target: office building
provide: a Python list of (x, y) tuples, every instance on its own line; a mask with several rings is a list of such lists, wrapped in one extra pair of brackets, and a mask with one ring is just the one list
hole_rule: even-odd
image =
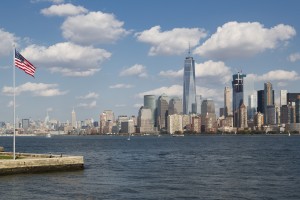
[(234, 123), (234, 127), (238, 127), (239, 125), (239, 109), (242, 104), (243, 102), (244, 104), (244, 90), (243, 79), (247, 76), (244, 74), (242, 74), (238, 72), (238, 73), (233, 75), (232, 86), (232, 106)]
[(296, 115), (295, 113), (296, 117), (296, 123), (300, 123), (300, 95), (298, 95), (295, 103), (295, 109)]
[(171, 99), (169, 103), (168, 112), (169, 115), (178, 114), (182, 114), (182, 99), (178, 98), (179, 97), (175, 97)]
[(151, 109), (147, 108), (145, 108), (142, 106), (139, 110), (137, 122), (137, 132), (142, 133), (149, 133), (153, 132), (153, 128), (152, 113)]
[(160, 96), (159, 97), (157, 101), (157, 120), (158, 130), (167, 130), (167, 118), (168, 114), (169, 100), (168, 96), (165, 94), (164, 94)]
[(224, 89), (224, 116), (227, 117), (228, 115), (232, 115), (232, 93), (230, 87), (226, 86)]
[(152, 120), (155, 127), (156, 127), (156, 112), (157, 108), (156, 103), (156, 96), (154, 95), (144, 95), (144, 108), (147, 108), (151, 110), (152, 114)]
[[(269, 112), (267, 111), (267, 107), (269, 106), (273, 106), (274, 104), (274, 96), (272, 86), (273, 85), (269, 82), (268, 82), (264, 84), (264, 112), (265, 110), (264, 115), (264, 120), (266, 123), (267, 124), (272, 121), (274, 120), (272, 119), (268, 120), (269, 115), (267, 114), (271, 113), (269, 114), (273, 113), (271, 111)], [(275, 111), (275, 106), (274, 108), (274, 113)]]
[(239, 125), (238, 127), (243, 129), (248, 127), (247, 122), (247, 108), (244, 104), (243, 102), (239, 109)]
[(215, 105), (213, 100), (203, 100), (201, 106), (201, 132), (214, 132), (216, 131), (216, 127), (217, 123), (216, 122)]
[(77, 127), (76, 114), (74, 108), (73, 109), (71, 115), (72, 127), (76, 129)]
[(196, 91), (195, 74), (195, 63), (193, 57), (191, 57), (190, 55), (185, 59), (184, 64), (184, 68), (183, 87), (183, 114), (197, 113), (196, 95)]
[(280, 107), (286, 105), (287, 105), (287, 90), (280, 90)]
[(168, 115), (167, 119), (168, 121), (168, 125), (167, 132), (171, 134), (178, 133), (182, 133), (183, 131), (182, 119), (182, 115), (176, 114), (172, 114), (174, 115)]

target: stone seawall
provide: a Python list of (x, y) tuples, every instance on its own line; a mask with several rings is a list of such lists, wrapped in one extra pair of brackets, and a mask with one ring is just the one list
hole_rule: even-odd
[[(72, 156), (62, 155), (40, 154), (32, 154), (16, 153), (16, 160), (10, 159), (0, 159), (0, 175), (5, 175), (23, 173), (32, 173), (41, 172), (58, 171), (79, 170), (84, 168), (84, 161), (83, 156)], [(2, 152), (1, 151), (0, 155), (12, 156), (12, 153)]]

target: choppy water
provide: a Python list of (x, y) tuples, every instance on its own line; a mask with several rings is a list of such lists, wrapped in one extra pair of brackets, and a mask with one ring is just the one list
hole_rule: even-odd
[[(59, 153), (75, 155), (83, 155), (85, 159), (85, 169), (81, 171), (4, 176), (0, 177), (0, 199), (138, 199), (229, 199), (300, 199), (300, 136), (206, 136), (174, 137), (133, 137), (128, 142), (126, 137), (92, 136), (61, 136), (52, 138), (36, 137), (17, 137), (17, 152), (40, 153)], [(11, 151), (12, 137), (0, 137), (0, 146), (4, 146), (7, 151)]]

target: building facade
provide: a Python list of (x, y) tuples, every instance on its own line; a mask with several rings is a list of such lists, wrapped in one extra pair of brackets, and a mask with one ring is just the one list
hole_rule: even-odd
[(184, 64), (184, 68), (183, 87), (183, 114), (197, 113), (196, 95), (196, 91), (195, 74), (195, 63), (193, 57), (189, 56), (185, 58)]
[(243, 102), (244, 104), (244, 90), (243, 79), (247, 76), (244, 74), (242, 74), (238, 72), (238, 73), (233, 75), (232, 86), (232, 106), (234, 123), (234, 127), (238, 127), (239, 123), (239, 109), (242, 104)]

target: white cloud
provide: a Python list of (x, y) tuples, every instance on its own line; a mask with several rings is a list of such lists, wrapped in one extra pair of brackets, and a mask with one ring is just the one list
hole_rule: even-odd
[[(195, 74), (196, 78), (205, 78), (216, 77), (215, 79), (219, 80), (223, 83), (224, 83), (228, 82), (231, 78), (231, 72), (229, 67), (224, 64), (226, 63), (219, 61), (220, 62), (215, 62), (211, 60), (210, 60), (203, 63), (195, 63)], [(182, 78), (184, 73), (183, 69), (181, 69), (177, 71), (170, 70), (166, 71), (162, 71), (158, 74), (161, 76), (172, 78)]]
[(0, 29), (0, 57), (3, 56), (8, 56), (12, 51), (13, 46), (11, 45), (16, 44), (16, 43), (19, 39), (14, 34), (7, 32), (2, 29)]
[(289, 61), (291, 62), (295, 62), (299, 60), (300, 60), (300, 54), (298, 51), (297, 53), (291, 54), (288, 58)]
[(122, 76), (137, 76), (142, 78), (143, 77), (147, 77), (146, 67), (142, 65), (138, 64), (137, 64), (133, 65), (134, 66), (128, 68), (121, 71), (119, 75)]
[(300, 78), (297, 72), (295, 71), (277, 70), (272, 70), (274, 71), (270, 71), (264, 74), (259, 76), (260, 75), (252, 74), (248, 74), (247, 77), (252, 77), (254, 80), (259, 81), (284, 81), (284, 80), (288, 81), (299, 80)]
[(77, 105), (77, 107), (90, 108), (95, 108), (97, 106), (97, 102), (95, 101), (93, 101), (89, 103), (81, 103)]
[(79, 99), (97, 99), (99, 96), (100, 95), (94, 92), (89, 92), (89, 93), (83, 96), (76, 97)]
[(116, 41), (122, 37), (130, 33), (123, 28), (124, 23), (116, 19), (114, 15), (105, 13), (99, 12), (89, 12), (88, 14), (84, 15), (71, 16), (66, 19), (60, 28), (62, 29), (64, 38), (76, 43), (83, 44), (95, 44), (112, 43)]
[[(157, 97), (163, 94), (165, 94), (170, 97), (172, 97), (176, 96), (182, 99), (183, 89), (182, 85), (173, 85), (169, 87), (162, 87), (148, 91), (140, 93), (139, 92), (136, 96), (143, 99), (144, 95), (156, 95)], [(203, 99), (210, 98), (208, 99), (213, 99), (216, 101), (223, 101), (223, 96), (219, 94), (223, 94), (223, 90), (219, 89), (203, 87), (196, 86), (196, 93), (197, 95), (201, 95)]]
[(113, 89), (117, 89), (132, 88), (133, 86), (134, 85), (127, 84), (115, 84), (117, 85), (113, 85), (109, 86), (109, 88)]
[[(15, 94), (18, 95), (19, 95), (24, 92), (29, 92), (33, 94), (35, 96), (42, 96), (47, 97), (54, 96), (63, 95), (67, 93), (67, 91), (60, 91), (57, 87), (59, 86), (56, 84), (52, 84), (38, 83), (34, 83), (28, 82), (26, 83), (16, 87), (15, 90)], [(4, 86), (2, 89), (2, 92), (4, 95), (11, 96), (13, 95), (13, 87)]]
[(44, 67), (48, 68), (51, 72), (55, 73), (59, 73), (65, 76), (90, 76), (101, 70), (100, 65), (102, 62), (110, 58), (111, 55), (112, 54), (103, 49), (95, 48), (91, 46), (87, 46), (83, 47), (72, 43), (67, 42), (63, 43), (58, 43), (54, 45), (48, 47), (35, 45), (31, 45), (22, 51), (22, 55), (23, 55), (29, 60), (37, 67)]
[(151, 46), (149, 53), (151, 56), (163, 54), (164, 55), (179, 55), (186, 52), (186, 54), (189, 47), (193, 48), (199, 44), (200, 39), (205, 38), (207, 34), (206, 34), (205, 30), (197, 28), (175, 28), (169, 31), (162, 32), (160, 26), (155, 26), (147, 30), (134, 34), (140, 42), (148, 43), (153, 46)]
[[(7, 107), (9, 107), (9, 108), (14, 106), (14, 101), (9, 101), (9, 104), (8, 102)], [(16, 103), (16, 108), (18, 106)]]
[(137, 94), (137, 97), (142, 98), (145, 96), (143, 95), (154, 95), (159, 96), (163, 94), (165, 94), (169, 96), (182, 96), (183, 90), (182, 85), (173, 85), (169, 87), (162, 87), (148, 91)]
[(245, 57), (251, 56), (257, 54), (266, 50), (267, 49), (275, 49), (281, 42), (286, 41), (290, 39), (297, 34), (294, 28), (288, 25), (280, 24), (276, 26), (269, 29), (264, 27), (263, 25), (257, 22), (237, 23), (239, 22), (229, 22), (220, 27), (218, 27), (217, 31), (207, 40), (199, 47), (194, 50), (194, 53), (207, 58), (224, 59), (228, 58)]
[(76, 6), (72, 4), (68, 3), (69, 4), (65, 4), (53, 5), (48, 8), (43, 9), (41, 10), (41, 14), (48, 16), (65, 16), (76, 15), (83, 14), (88, 12), (88, 10), (81, 6)]

